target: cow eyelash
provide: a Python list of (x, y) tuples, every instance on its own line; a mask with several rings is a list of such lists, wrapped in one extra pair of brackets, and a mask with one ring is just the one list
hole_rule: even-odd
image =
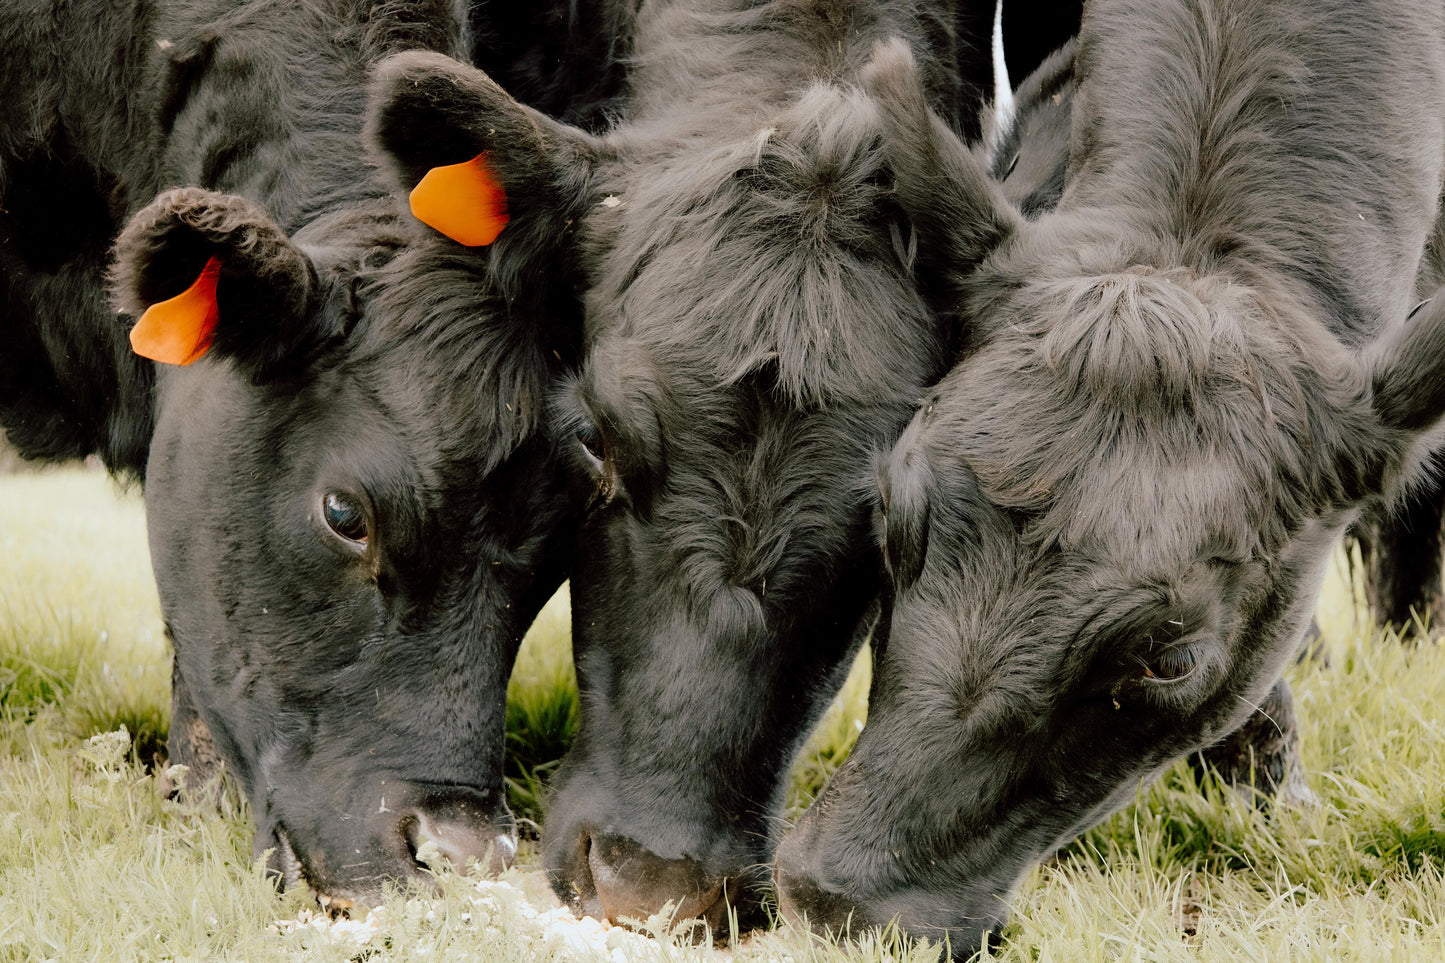
[(595, 478), (597, 486), (588, 502), (588, 512), (609, 504), (617, 494), (617, 482), (615, 467), (610, 459), (606, 441), (600, 430), (590, 418), (585, 418), (576, 424), (573, 433), (582, 460)]
[(1150, 657), (1139, 657), (1143, 680), (1158, 685), (1169, 685), (1183, 682), (1191, 677), (1197, 672), (1200, 663), (1199, 654), (1192, 646), (1173, 644), (1166, 646), (1157, 652), (1151, 652)]
[(592, 410), (579, 389), (574, 383), (555, 407), (557, 433), (554, 437), (576, 466), (594, 485), (585, 510), (588, 514), (612, 502), (620, 490), (615, 455)]
[(587, 459), (594, 469), (599, 472), (603, 470), (606, 460), (606, 445), (600, 430), (590, 421), (585, 421), (576, 428), (574, 435)]

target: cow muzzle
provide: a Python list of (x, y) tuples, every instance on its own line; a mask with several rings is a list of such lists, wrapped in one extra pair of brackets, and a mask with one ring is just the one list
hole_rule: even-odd
[(459, 874), (475, 870), (494, 875), (512, 864), (517, 850), (514, 821), (499, 794), (474, 787), (387, 781), (364, 807), (354, 803), (339, 816), (335, 807), (303, 806), (293, 797), (289, 809), (278, 804), (283, 800), (272, 798), (269, 831), (256, 837), (258, 850), (266, 840), (273, 850), (269, 863), (284, 887), (305, 882), (331, 911), (344, 910), (357, 902), (375, 906), (387, 880), (435, 885), (433, 873), (447, 864)]
[(663, 859), (627, 837), (601, 834), (591, 837), (588, 853), (588, 862), (602, 913), (614, 924), (630, 919), (643, 921), (660, 912), (671, 901), (675, 920), (700, 919), (717, 933), (726, 920), (726, 878), (710, 876), (697, 862), (687, 858)]
[(710, 873), (692, 858), (661, 858), (640, 843), (624, 835), (595, 832), (581, 836), (579, 857), (569, 871), (573, 907), (581, 913), (606, 919), (616, 925), (645, 924), (652, 917), (665, 911), (675, 927), (694, 919), (701, 924), (693, 934), (696, 940), (727, 938), (730, 906), (735, 903), (740, 881), (736, 878)]
[[(973, 960), (983, 947), (998, 948), (1006, 906), (1000, 898), (986, 897), (981, 901), (969, 892), (935, 892), (899, 884), (886, 893), (866, 895), (836, 890), (824, 885), (807, 865), (809, 853), (795, 859), (786, 844), (779, 850), (774, 876), (780, 915), (792, 925), (807, 928), (837, 938), (855, 938), (872, 929), (896, 923), (911, 937), (947, 942), (951, 960)], [(978, 913), (970, 915), (965, 908), (980, 903)]]
[(456, 871), (465, 872), (475, 863), (487, 874), (497, 874), (511, 865), (517, 852), (516, 834), (510, 817), (500, 825), (496, 815), (481, 808), (470, 790), (451, 790), (440, 794), (428, 793), (422, 803), (401, 819), (400, 826), (416, 863), (429, 866), (433, 864), (432, 852), (446, 859)]

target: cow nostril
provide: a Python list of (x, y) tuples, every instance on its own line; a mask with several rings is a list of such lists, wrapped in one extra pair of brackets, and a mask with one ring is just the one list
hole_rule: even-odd
[(419, 866), (431, 866), (438, 857), (444, 857), (456, 872), (466, 873), (473, 862), (480, 864), (487, 874), (496, 874), (511, 865), (516, 855), (517, 843), (510, 833), (500, 832), (493, 825), (442, 819), (423, 811), (417, 811), (404, 820), (404, 833), (413, 861)]
[(822, 886), (803, 867), (788, 865), (784, 853), (780, 851), (775, 868), (774, 887), (780, 914), (789, 924), (842, 936), (870, 926), (862, 906), (850, 900), (843, 894), (831, 892)]
[(600, 907), (607, 919), (614, 924), (630, 920), (645, 920), (661, 911), (669, 901), (675, 906), (674, 918), (679, 921), (696, 918), (704, 920), (716, 934), (724, 931), (726, 919), (727, 878), (710, 876), (699, 864), (688, 858), (664, 860), (629, 838), (612, 835), (594, 835), (587, 849), (587, 860)]

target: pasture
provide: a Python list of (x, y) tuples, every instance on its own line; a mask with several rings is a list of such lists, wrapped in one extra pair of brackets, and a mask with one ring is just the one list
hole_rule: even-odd
[[(537, 913), (554, 905), (528, 849), (506, 879), (532, 898), (443, 871), (439, 895), (399, 891), (365, 924), (325, 925), (302, 891), (278, 896), (253, 861), (246, 813), (234, 805), (219, 813), (163, 799), (150, 766), (161, 748), (168, 719), (168, 657), (149, 566), (140, 500), (95, 471), (77, 469), (0, 477), (0, 962), (37, 960), (433, 960), (710, 959), (715, 951), (665, 939), (646, 945), (614, 934), (594, 946), (541, 927)], [(1138, 792), (1137, 801), (1030, 874), (1015, 899), (997, 958), (1012, 960), (1437, 960), (1445, 958), (1445, 648), (1416, 630), (1402, 640), (1367, 627), (1339, 555), (1319, 610), (1324, 657), (1292, 668), (1307, 776), (1318, 806), (1281, 812), (1255, 810), (1216, 783), (1197, 784), (1183, 763)], [(544, 824), (546, 781), (577, 720), (565, 597), (547, 607), (525, 644), (509, 691), (507, 773), (513, 811)], [(797, 766), (788, 817), (794, 819), (849, 748), (865, 713), (866, 665), (859, 667)], [(937, 948), (882, 937), (842, 946), (785, 929), (752, 938), (725, 953), (738, 960), (936, 959)], [(666, 921), (652, 920), (649, 928), (666, 937)], [(130, 737), (93, 738), (124, 728)]]

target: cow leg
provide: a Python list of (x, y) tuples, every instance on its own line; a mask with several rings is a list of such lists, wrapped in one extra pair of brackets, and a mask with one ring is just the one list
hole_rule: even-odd
[(174, 779), (163, 769), (158, 779), (158, 789), (168, 798), (184, 793), (188, 800), (215, 805), (220, 803), (222, 788), (222, 759), (209, 728), (198, 712), (186, 684), (173, 665), (172, 682), (172, 717), (166, 744), (169, 763), (183, 765), (188, 768), (183, 779)]
[[(1435, 482), (1410, 495), (1395, 511), (1376, 513), (1357, 524), (1353, 533), (1360, 550), (1367, 598), (1378, 621), (1403, 629), (1411, 625), (1416, 613), (1433, 627), (1440, 624), (1445, 607), (1442, 603), (1442, 517), (1445, 513), (1445, 485)], [(1445, 468), (1445, 453), (1432, 456), (1433, 468), (1432, 477), (1438, 479)]]
[(1285, 679), (1280, 679), (1243, 725), (1219, 742), (1189, 757), (1191, 767), (1201, 776), (1213, 769), (1232, 787), (1252, 802), (1261, 803), (1272, 798), (1285, 807), (1311, 804), (1315, 798), (1305, 783), (1291, 690)]

